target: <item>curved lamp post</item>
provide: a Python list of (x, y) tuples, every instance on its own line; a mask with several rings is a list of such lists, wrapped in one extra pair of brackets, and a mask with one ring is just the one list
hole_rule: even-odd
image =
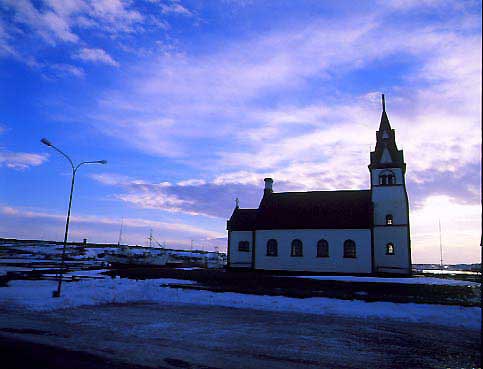
[(70, 193), (68, 210), (65, 228), (65, 233), (64, 238), (62, 255), (61, 262), (60, 274), (58, 282), (57, 290), (53, 292), (53, 297), (60, 297), (61, 293), (61, 288), (65, 263), (65, 257), (68, 234), (69, 225), (73, 192), (74, 188), (75, 176), (79, 167), (85, 164), (107, 164), (107, 160), (91, 161), (85, 161), (75, 165), (68, 155), (63, 152), (55, 146), (48, 140), (42, 137), (41, 142), (47, 146), (51, 147), (65, 157), (69, 162), (72, 168), (72, 173), (71, 188)]

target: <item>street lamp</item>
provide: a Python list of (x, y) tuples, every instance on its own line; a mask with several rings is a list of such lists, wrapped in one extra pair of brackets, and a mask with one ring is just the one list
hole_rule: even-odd
[(72, 168), (72, 178), (67, 217), (66, 221), (63, 248), (61, 262), (60, 274), (58, 282), (57, 290), (53, 292), (53, 297), (60, 297), (61, 293), (61, 288), (65, 263), (65, 257), (69, 226), (71, 209), (72, 199), (74, 187), (75, 177), (76, 173), (80, 166), (87, 164), (107, 164), (107, 160), (91, 161), (86, 161), (75, 165), (68, 155), (63, 152), (55, 146), (48, 140), (42, 137), (41, 142), (47, 146), (51, 147), (65, 157), (69, 162)]

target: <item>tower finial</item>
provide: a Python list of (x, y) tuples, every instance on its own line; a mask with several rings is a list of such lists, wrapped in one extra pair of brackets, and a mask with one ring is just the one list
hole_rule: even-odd
[(383, 112), (385, 112), (385, 97), (383, 93), (382, 95), (382, 104)]
[(236, 208), (239, 208), (239, 200), (238, 196), (235, 200), (236, 204)]

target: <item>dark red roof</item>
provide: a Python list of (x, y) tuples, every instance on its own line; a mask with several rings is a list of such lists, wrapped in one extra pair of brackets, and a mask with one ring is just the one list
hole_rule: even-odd
[(301, 192), (267, 193), (263, 198), (258, 209), (236, 209), (228, 222), (228, 229), (233, 230), (266, 229), (368, 229), (372, 227), (372, 206), (370, 190), (361, 190), (359, 191), (323, 191)]
[(230, 219), (227, 223), (227, 229), (232, 230), (250, 230), (254, 228), (257, 213), (257, 209), (241, 209), (237, 207), (234, 211)]

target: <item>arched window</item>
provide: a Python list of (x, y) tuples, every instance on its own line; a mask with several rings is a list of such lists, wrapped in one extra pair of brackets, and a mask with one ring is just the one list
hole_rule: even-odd
[(354, 241), (349, 239), (344, 242), (344, 258), (356, 258), (356, 245)]
[(386, 225), (393, 225), (393, 216), (391, 214), (387, 214), (386, 217)]
[(395, 250), (394, 245), (393, 243), (388, 243), (386, 246), (386, 255), (393, 255), (395, 254)]
[(396, 184), (395, 176), (393, 172), (389, 170), (384, 170), (379, 176), (379, 184), (382, 185), (391, 185)]
[(278, 256), (278, 244), (276, 240), (275, 239), (271, 239), (267, 241), (267, 246), (266, 244), (267, 250), (267, 256)]
[(329, 257), (329, 245), (327, 240), (323, 239), (322, 239), (318, 241), (317, 246), (317, 257)]
[(243, 252), (248, 252), (250, 251), (249, 242), (247, 241), (239, 241), (238, 246), (238, 251)]
[(303, 245), (301, 240), (297, 239), (296, 239), (292, 241), (291, 248), (291, 256), (295, 257), (299, 257), (303, 256)]

